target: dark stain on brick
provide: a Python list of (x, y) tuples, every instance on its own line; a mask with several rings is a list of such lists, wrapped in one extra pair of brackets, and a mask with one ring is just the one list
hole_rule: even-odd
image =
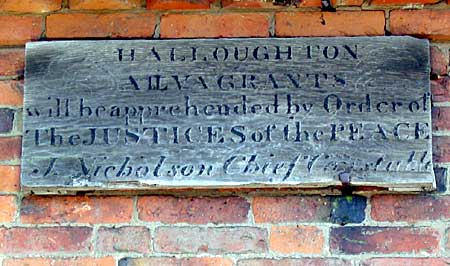
[(0, 108), (0, 133), (6, 133), (10, 132), (13, 128), (15, 112), (15, 110), (6, 108)]
[(365, 219), (365, 211), (367, 204), (367, 198), (360, 196), (337, 196), (335, 197), (331, 197), (332, 211), (331, 209), (330, 220), (331, 222), (343, 225), (350, 223), (362, 223)]
[(447, 189), (447, 169), (445, 168), (435, 168), (434, 171), (436, 179), (436, 192), (445, 192)]

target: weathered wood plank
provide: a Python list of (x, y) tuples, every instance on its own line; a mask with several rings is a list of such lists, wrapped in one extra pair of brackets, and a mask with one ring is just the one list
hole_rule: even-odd
[(22, 184), (24, 189), (39, 192), (75, 190), (145, 189), (167, 187), (286, 187), (325, 187), (343, 184), (385, 187), (401, 190), (429, 190), (435, 187), (431, 154), (431, 97), (429, 85), (429, 53), (427, 41), (406, 37), (358, 37), (354, 38), (226, 39), (192, 40), (68, 41), (28, 43), (26, 50)]

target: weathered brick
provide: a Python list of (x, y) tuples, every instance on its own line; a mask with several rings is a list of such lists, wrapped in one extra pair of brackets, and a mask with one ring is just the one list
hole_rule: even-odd
[(16, 197), (11, 195), (3, 195), (1, 196), (0, 197), (0, 207), (1, 205), (0, 212), (0, 223), (4, 223), (13, 222), (17, 210)]
[[(276, 8), (274, 9), (284, 7), (281, 5), (277, 5), (272, 2), (270, 2), (262, 0), (222, 0), (221, 3), (223, 8)], [(307, 1), (310, 2), (312, 1)], [(320, 2), (319, 5), (320, 7)]]
[(129, 252), (150, 253), (150, 244), (151, 238), (149, 229), (145, 227), (135, 227), (127, 226), (125, 227), (111, 228), (103, 227), (99, 228), (97, 234), (97, 238), (95, 243), (97, 252), (111, 253), (116, 252)]
[(362, 262), (360, 266), (388, 266), (392, 265), (399, 266), (448, 266), (450, 263), (450, 258), (373, 258)]
[(183, 38), (206, 37), (265, 37), (269, 36), (269, 15), (262, 13), (227, 13), (223, 14), (170, 14), (162, 16), (161, 20), (160, 35), (163, 38)]
[(0, 252), (4, 254), (21, 254), (28, 255), (37, 254), (41, 255), (45, 253), (51, 254), (65, 252), (87, 252), (90, 248), (90, 241), (92, 233), (92, 229), (87, 227), (50, 227), (30, 228), (16, 227), (14, 228), (0, 228)]
[(19, 166), (0, 165), (0, 191), (3, 192), (18, 192), (20, 189), (20, 166)]
[(393, 34), (398, 35), (413, 35), (421, 37), (425, 37), (434, 40), (450, 40), (450, 28), (441, 26), (450, 24), (450, 10), (395, 10), (390, 12), (390, 29)]
[(156, 21), (156, 17), (154, 14), (146, 13), (131, 13), (127, 14), (123, 13), (115, 14), (88, 14), (78, 13), (76, 14), (55, 14), (47, 16), (47, 37), (50, 38), (131, 38), (147, 38), (153, 36)]
[(22, 223), (38, 224), (43, 223), (122, 223), (129, 222), (132, 216), (133, 202), (132, 197), (111, 196), (97, 197), (69, 196), (54, 197), (46, 196), (31, 196), (23, 199), (20, 214)]
[(168, 196), (148, 196), (139, 198), (138, 203), (139, 218), (144, 221), (170, 223), (180, 223), (184, 222), (194, 224), (219, 223), (238, 223), (247, 221), (250, 204), (244, 198), (236, 197), (222, 197), (218, 198), (202, 197), (192, 197), (180, 198)]
[(163, 258), (154, 257), (150, 258), (124, 258), (119, 261), (119, 266), (232, 266), (233, 264), (232, 260), (225, 258), (209, 258), (205, 257), (199, 258), (169, 258), (165, 257)]
[(342, 225), (350, 223), (360, 223), (364, 221), (365, 217), (365, 211), (367, 203), (366, 202), (366, 198), (361, 196), (337, 196), (332, 198), (331, 203), (332, 209), (330, 217), (330, 222), (337, 223)]
[(374, 253), (390, 254), (395, 253), (411, 253), (434, 254), (438, 252), (440, 237), (439, 232), (433, 229), (427, 228), (390, 227), (368, 227), (346, 227), (332, 228), (330, 234), (330, 247), (333, 254), (351, 254)]
[(94, 258), (85, 257), (79, 258), (74, 258), (13, 258), (4, 260), (3, 266), (114, 266), (116, 265), (114, 257)]
[(362, 0), (331, 0), (332, 6), (335, 7), (339, 7), (356, 6), (360, 6), (362, 5), (364, 1)]
[(450, 100), (450, 78), (448, 77), (443, 77), (437, 80), (431, 80), (431, 90), (434, 102), (449, 102)]
[(13, 129), (15, 113), (15, 110), (7, 108), (0, 108), (0, 133), (7, 133), (11, 131)]
[(432, 144), (433, 160), (435, 162), (445, 163), (446, 162), (450, 162), (450, 137), (446, 136), (433, 136), (432, 140)]
[(21, 137), (1, 137), (0, 140), (0, 161), (3, 160), (15, 160), (20, 159), (21, 153)]
[(285, 196), (283, 197), (255, 197), (253, 200), (253, 214), (256, 223), (266, 223), (289, 222), (320, 221), (328, 221), (331, 210), (331, 204), (329, 198), (317, 196)]
[(383, 5), (411, 5), (416, 4), (414, 5), (425, 4), (434, 4), (439, 2), (441, 0), (371, 0), (370, 3), (370, 5), (374, 6)]
[(437, 77), (439, 77), (443, 75), (446, 75), (448, 71), (449, 59), (449, 58), (448, 54), (444, 53), (440, 47), (434, 45), (430, 47), (430, 52), (431, 70), (431, 74)]
[[(362, 12), (356, 11), (340, 11), (336, 12), (280, 12), (276, 14), (275, 19), (276, 23), (275, 32), (277, 36), (359, 36), (384, 35), (385, 20), (383, 11), (366, 11)], [(358, 23), (353, 22), (358, 21)]]
[(322, 230), (316, 227), (312, 226), (274, 226), (271, 228), (270, 241), (270, 249), (276, 252), (287, 254), (299, 253), (304, 254), (321, 254), (324, 247), (324, 236)]
[(160, 227), (156, 229), (154, 244), (156, 252), (181, 253), (202, 253), (217, 254), (240, 253), (259, 253), (267, 251), (267, 233), (264, 229), (249, 227), (228, 227), (212, 228), (190, 227)]
[[(277, 9), (284, 8), (286, 5), (274, 3), (272, 1), (258, 0), (222, 0), (221, 2), (223, 7), (226, 8), (256, 8)], [(300, 7), (321, 7), (321, 0), (302, 0), (295, 4), (295, 6)], [(358, 1), (360, 0), (356, 0), (354, 1)], [(346, 0), (341, 0), (344, 1)]]
[(171, 10), (192, 9), (210, 9), (210, 4), (214, 1), (210, 0), (147, 0), (147, 9), (164, 10)]
[(24, 68), (25, 54), (23, 49), (0, 49), (0, 76), (22, 76), (24, 71)]
[(2, 0), (0, 3), (0, 11), (4, 11), (25, 12), (34, 12), (34, 13), (54, 11), (61, 9), (62, 0), (19, 0), (21, 1), (13, 0)]
[(432, 110), (432, 127), (433, 131), (435, 131), (450, 130), (450, 107), (433, 107)]
[(446, 232), (446, 238), (445, 249), (448, 251), (450, 251), (450, 228), (448, 228)]
[(374, 220), (381, 221), (403, 221), (412, 222), (428, 220), (450, 219), (450, 196), (417, 195), (379, 195), (373, 197), (371, 201), (372, 206), (371, 215)]
[(21, 45), (26, 43), (27, 41), (36, 40), (40, 38), (42, 31), (42, 18), (38, 16), (24, 15), (20, 16), (16, 15), (0, 15), (0, 45)]
[(69, 8), (76, 10), (97, 10), (108, 9), (115, 10), (139, 8), (141, 7), (141, 0), (69, 0)]
[(329, 258), (300, 258), (298, 259), (282, 259), (278, 260), (274, 259), (246, 259), (238, 261), (237, 266), (301, 266), (350, 266), (353, 264), (349, 261), (341, 259)]

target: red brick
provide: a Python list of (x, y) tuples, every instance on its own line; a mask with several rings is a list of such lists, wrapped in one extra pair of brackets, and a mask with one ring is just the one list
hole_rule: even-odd
[(22, 254), (27, 255), (36, 254), (41, 255), (45, 253), (51, 254), (65, 252), (87, 252), (90, 248), (90, 240), (92, 233), (92, 229), (87, 227), (52, 227), (30, 228), (0, 228), (0, 252), (4, 254)]
[(56, 197), (44, 196), (31, 196), (23, 199), (20, 214), (22, 223), (40, 224), (41, 223), (122, 223), (129, 222), (132, 216), (133, 200), (131, 197), (110, 196), (99, 197), (67, 196)]
[[(270, 2), (262, 0), (223, 0), (221, 1), (223, 8), (257, 8), (278, 9), (286, 7), (283, 5), (277, 5), (272, 2)], [(321, 7), (321, 0), (303, 0), (296, 4), (297, 7)], [(354, 1), (358, 1), (360, 0), (356, 0)]]
[(448, 77), (443, 77), (437, 80), (431, 80), (431, 90), (433, 97), (433, 101), (436, 102), (446, 102), (450, 101), (450, 78)]
[(122, 13), (116, 14), (86, 14), (79, 13), (75, 14), (55, 14), (47, 16), (47, 37), (50, 38), (111, 38), (147, 38), (153, 36), (156, 20), (156, 16), (149, 13), (134, 13), (126, 14)]
[(151, 238), (150, 233), (148, 229), (144, 227), (124, 227), (114, 228), (100, 227), (97, 233), (96, 246), (96, 251), (101, 253), (124, 252), (129, 252), (150, 253), (150, 244)]
[(232, 266), (233, 264), (232, 260), (225, 258), (209, 258), (205, 257), (199, 258), (171, 258), (165, 257), (163, 258), (153, 257), (151, 258), (125, 258), (120, 261), (119, 265), (124, 266)]
[(238, 261), (237, 266), (300, 266), (298, 265), (305, 266), (350, 266), (352, 265), (350, 261), (340, 259), (330, 258), (331, 259), (325, 258), (301, 258), (297, 259), (282, 259), (278, 260), (274, 259), (252, 259), (242, 260)]
[(270, 241), (270, 247), (273, 251), (285, 254), (301, 253), (304, 254), (321, 254), (324, 247), (324, 236), (322, 230), (316, 227), (312, 226), (274, 226), (271, 228)]
[(20, 189), (20, 166), (19, 166), (0, 165), (0, 191), (3, 192), (18, 192)]
[(450, 107), (433, 107), (432, 110), (432, 119), (433, 131), (450, 130)]
[(15, 75), (21, 76), (23, 75), (24, 69), (25, 54), (23, 49), (1, 49), (0, 52), (0, 76), (17, 76)]
[(366, 11), (362, 12), (356, 11), (340, 11), (336, 12), (278, 12), (275, 17), (276, 22), (275, 31), (277, 36), (359, 36), (384, 35), (385, 31), (385, 20), (383, 11)]
[(115, 10), (139, 8), (141, 7), (141, 0), (69, 0), (69, 8), (76, 10), (95, 10), (110, 9)]
[(21, 107), (23, 104), (23, 96), (22, 83), (17, 81), (0, 81), (0, 105), (5, 106)]
[(267, 251), (267, 233), (264, 229), (249, 227), (227, 227), (213, 228), (191, 227), (160, 227), (156, 229), (154, 243), (155, 251), (159, 252), (176, 253), (202, 253), (217, 254), (240, 253), (259, 253)]
[(438, 231), (428, 228), (389, 227), (340, 227), (331, 229), (330, 238), (330, 247), (333, 254), (351, 254), (374, 253), (390, 254), (395, 253), (410, 253), (433, 254), (438, 253), (439, 247), (440, 235)]
[(447, 74), (449, 62), (449, 56), (442, 51), (442, 49), (436, 46), (431, 46), (430, 49), (431, 70), (431, 74), (436, 76), (438, 77)]
[(162, 16), (161, 21), (160, 34), (162, 38), (183, 38), (206, 37), (265, 37), (269, 36), (269, 15), (262, 13), (227, 13), (223, 14), (171, 14)]
[(450, 137), (446, 136), (433, 136), (432, 141), (432, 145), (433, 145), (432, 149), (433, 155), (433, 161), (436, 162), (444, 163), (446, 162), (450, 162)]
[(303, 0), (305, 1), (300, 1), (302, 2), (298, 4), (298, 7), (321, 7), (322, 3), (321, 5), (321, 0)]
[(422, 4), (434, 4), (439, 2), (441, 0), (371, 0), (370, 3), (370, 5), (374, 6), (383, 5), (406, 5), (417, 4), (415, 5)]
[(450, 24), (450, 10), (393, 10), (390, 15), (390, 29), (393, 34), (398, 35), (413, 35), (421, 37), (425, 37), (434, 40), (450, 40), (450, 28), (443, 26)]
[(214, 1), (212, 0), (147, 0), (147, 9), (163, 10), (192, 9), (210, 9), (210, 4)]
[(13, 0), (2, 0), (0, 3), (0, 11), (4, 11), (25, 12), (36, 12), (34, 13), (54, 11), (61, 9), (62, 0), (19, 0), (21, 1)]
[(330, 215), (331, 209), (331, 205), (328, 198), (317, 196), (286, 196), (282, 197), (255, 197), (253, 200), (253, 214), (256, 223), (268, 223), (289, 222), (312, 221), (327, 221)]
[(139, 198), (138, 202), (139, 218), (144, 221), (152, 222), (175, 223), (180, 223), (184, 222), (194, 224), (219, 223), (235, 223), (246, 222), (250, 205), (244, 198), (234, 197), (225, 197), (215, 198), (201, 197), (179, 198), (168, 196), (147, 196)]
[(0, 222), (3, 223), (13, 222), (14, 220), (17, 209), (16, 198), (15, 196), (7, 195), (3, 195), (1, 196), (0, 197), (0, 207), (1, 205), (0, 214)]
[(373, 219), (377, 221), (388, 221), (392, 222), (399, 221), (416, 222), (416, 221), (448, 219), (450, 218), (450, 196), (415, 195), (380, 195), (373, 197), (371, 202), (372, 204), (371, 214)]
[(25, 258), (7, 259), (3, 261), (3, 266), (115, 266), (116, 264), (115, 259), (111, 257), (106, 257), (104, 258)]
[(362, 262), (361, 266), (387, 266), (391, 265), (400, 266), (448, 266), (450, 263), (450, 258), (373, 258), (366, 261)]
[(22, 16), (10, 15), (0, 15), (0, 45), (20, 45), (24, 44), (28, 41), (32, 40), (36, 40), (40, 38), (42, 31), (42, 18), (38, 16), (34, 16), (26, 15)]
[(21, 137), (1, 137), (0, 140), (0, 160), (15, 160), (20, 159), (21, 153)]

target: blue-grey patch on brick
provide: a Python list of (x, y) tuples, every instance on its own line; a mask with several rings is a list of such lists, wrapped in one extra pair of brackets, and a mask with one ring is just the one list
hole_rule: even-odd
[(445, 168), (441, 168), (437, 167), (439, 168), (434, 168), (434, 171), (436, 179), (436, 192), (445, 192), (447, 188), (447, 169)]
[(132, 266), (130, 258), (123, 258), (119, 260), (118, 265), (119, 266)]
[(0, 133), (7, 133), (11, 131), (13, 127), (15, 112), (15, 110), (6, 108), (0, 108)]
[(331, 200), (332, 207), (330, 219), (331, 222), (344, 225), (350, 223), (360, 223), (364, 221), (365, 217), (365, 211), (367, 204), (367, 198), (360, 196), (338, 196), (336, 197), (332, 197)]

